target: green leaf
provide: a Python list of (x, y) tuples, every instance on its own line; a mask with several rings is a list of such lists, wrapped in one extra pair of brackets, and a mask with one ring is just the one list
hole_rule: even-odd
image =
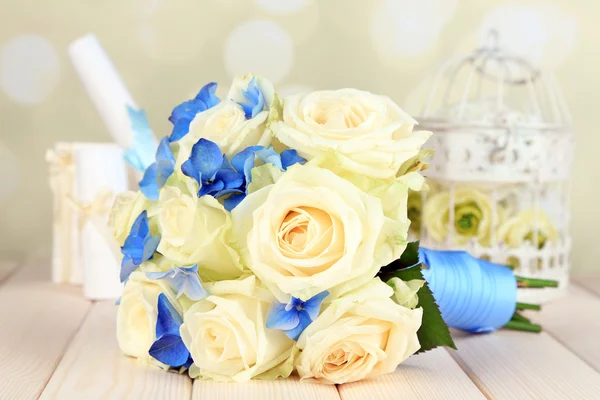
[[(444, 346), (457, 349), (447, 325), (444, 321), (431, 291), (426, 283), (418, 292), (418, 302), (417, 307), (422, 307), (423, 311), (422, 325), (417, 333), (421, 347), (417, 353), (428, 351), (440, 346)], [(395, 272), (391, 275), (397, 277), (404, 281), (408, 281), (416, 279), (423, 280), (424, 278), (421, 271), (421, 263), (411, 268), (406, 268)]]
[(406, 248), (399, 259), (394, 261), (388, 265), (381, 268), (378, 275), (383, 278), (382, 280), (386, 281), (397, 271), (412, 267), (419, 263), (419, 241), (415, 241), (407, 244)]

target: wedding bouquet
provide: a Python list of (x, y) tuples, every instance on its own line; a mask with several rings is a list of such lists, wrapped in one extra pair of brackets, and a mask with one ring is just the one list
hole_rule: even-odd
[(413, 130), (417, 122), (388, 98), (353, 89), (313, 92), (280, 99), (268, 81), (256, 75), (236, 77), (226, 96), (217, 98), (215, 82), (204, 86), (196, 97), (175, 107), (169, 119), (173, 124), (172, 133), (160, 141), (154, 163), (146, 170), (138, 191), (119, 194), (108, 222), (122, 249), (121, 279), (125, 284), (118, 310), (117, 339), (123, 353), (150, 365), (187, 372), (192, 378), (237, 381), (286, 377), (294, 371), (301, 377), (335, 385), (389, 373), (412, 354), (441, 346), (455, 346), (420, 269), (408, 268), (418, 262), (418, 247), (408, 245), (408, 190), (417, 191), (423, 186), (421, 148), (431, 133)]

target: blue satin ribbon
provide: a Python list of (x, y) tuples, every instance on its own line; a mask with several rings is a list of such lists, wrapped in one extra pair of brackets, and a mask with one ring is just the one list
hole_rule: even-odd
[(439, 306), (444, 321), (451, 327), (475, 333), (490, 332), (500, 328), (510, 321), (516, 309), (517, 287), (516, 279), (513, 273), (509, 268), (483, 260), (475, 258), (466, 252), (462, 251), (438, 251), (421, 248), (419, 250), (420, 261), (429, 268), (421, 270)]

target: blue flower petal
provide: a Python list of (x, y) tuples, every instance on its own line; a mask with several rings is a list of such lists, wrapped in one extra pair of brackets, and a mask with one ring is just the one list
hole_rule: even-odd
[(182, 103), (173, 109), (173, 110), (171, 115), (168, 120), (174, 124), (173, 130), (169, 138), (170, 142), (178, 141), (188, 133), (190, 124), (197, 114), (213, 107), (219, 103), (220, 99), (215, 94), (217, 83), (209, 83), (203, 87), (194, 99)]
[(182, 120), (186, 120), (191, 121), (195, 116), (198, 113), (206, 110), (207, 108), (206, 104), (202, 100), (196, 99), (192, 99), (184, 102), (175, 107), (172, 112), (168, 120), (174, 124)]
[(256, 151), (256, 154), (263, 163), (265, 164), (269, 163), (277, 167), (281, 170), (283, 170), (282, 164), (282, 160), (280, 156), (273, 148), (269, 147), (270, 148), (264, 148), (260, 150)]
[(152, 258), (160, 241), (160, 237), (151, 235), (149, 229), (149, 222), (147, 216), (147, 212), (143, 211), (136, 219), (133, 224), (129, 234), (126, 239), (121, 249), (123, 256), (120, 275), (121, 281), (124, 282), (135, 269), (145, 261)]
[(134, 262), (131, 256), (125, 254), (122, 260), (120, 274), (120, 280), (121, 282), (125, 282), (131, 273), (135, 271), (138, 268), (139, 264)]
[(175, 308), (169, 301), (164, 293), (158, 295), (157, 308), (158, 312), (156, 326), (156, 337), (159, 338), (164, 335), (179, 335), (179, 328), (184, 321)]
[(329, 295), (329, 291), (324, 291), (314, 296), (305, 302), (303, 306), (304, 309), (308, 314), (311, 320), (314, 321), (317, 317), (320, 311), (321, 305), (324, 299)]
[(234, 194), (230, 196), (224, 200), (224, 208), (228, 211), (230, 212), (242, 202), (246, 196), (245, 192), (244, 194)]
[(163, 279), (164, 279), (173, 274), (173, 270), (168, 270), (170, 271), (162, 272), (146, 272), (145, 274), (148, 279), (156, 280)]
[(300, 335), (308, 325), (312, 324), (310, 317), (306, 311), (302, 311), (298, 313), (299, 321), (298, 325), (294, 328), (285, 331), (286, 335), (293, 340), (297, 340)]
[(156, 162), (147, 168), (141, 181), (139, 182), (140, 190), (144, 195), (144, 196), (150, 200), (158, 200), (159, 196), (159, 190), (160, 188), (157, 183), (157, 167)]
[(148, 235), (144, 241), (143, 246), (143, 251), (142, 262), (148, 260), (152, 259), (156, 250), (160, 242), (160, 236), (156, 236)]
[(287, 311), (285, 305), (276, 301), (272, 303), (272, 304), (269, 310), (266, 323), (266, 327), (270, 329), (289, 330), (297, 327), (300, 322), (300, 318), (296, 309), (294, 309)]
[(261, 146), (250, 146), (240, 152), (234, 156), (232, 158), (230, 162), (235, 170), (241, 173), (244, 171), (244, 167), (248, 159), (254, 160), (255, 152), (264, 148)]
[(174, 125), (171, 135), (169, 137), (169, 142), (174, 142), (179, 140), (189, 133), (189, 127), (192, 120), (185, 118), (177, 120)]
[(253, 118), (262, 111), (264, 110), (265, 105), (265, 101), (264, 97), (257, 84), (255, 76), (250, 81), (248, 85), (247, 89), (242, 91), (242, 95), (245, 97), (246, 101), (238, 103), (242, 106), (245, 113), (245, 117), (248, 119)]
[(235, 171), (227, 169), (222, 169), (217, 172), (214, 179), (220, 181), (224, 183), (223, 189), (236, 189), (241, 188), (244, 184), (244, 176), (241, 174)]
[(200, 188), (198, 193), (198, 197), (201, 197), (205, 195), (215, 195), (223, 189), (225, 188), (225, 185), (223, 181), (214, 181), (216, 182), (202, 184)]
[(178, 291), (178, 298), (184, 293), (190, 300), (197, 301), (202, 300), (208, 296), (208, 294), (201, 284), (200, 278), (196, 272), (185, 277), (182, 287)]
[(193, 147), (189, 158), (182, 166), (182, 172), (186, 175), (197, 180), (199, 184), (203, 184), (202, 179), (212, 179), (223, 163), (223, 157), (218, 145), (211, 141), (204, 139), (200, 139)]
[(297, 151), (292, 149), (287, 149), (289, 150), (284, 150), (281, 154), (281, 164), (283, 170), (287, 170), (287, 168), (297, 163), (303, 164), (307, 160), (303, 158), (298, 155)]
[(173, 154), (168, 138), (164, 137), (160, 142), (156, 152), (156, 161), (168, 161), (174, 164), (176, 160)]
[(147, 198), (151, 200), (157, 200), (159, 196), (159, 189), (166, 184), (167, 179), (174, 173), (175, 159), (169, 144), (169, 139), (166, 137), (161, 140), (156, 153), (156, 161), (146, 169), (143, 178), (139, 183), (140, 189)]
[(164, 335), (155, 341), (150, 348), (149, 353), (152, 357), (161, 362), (172, 367), (180, 367), (186, 364), (191, 355), (179, 335)]
[(212, 82), (205, 85), (200, 91), (196, 97), (196, 99), (200, 100), (206, 105), (207, 109), (211, 108), (218, 104), (219, 104), (220, 100), (215, 94), (217, 87), (217, 83)]

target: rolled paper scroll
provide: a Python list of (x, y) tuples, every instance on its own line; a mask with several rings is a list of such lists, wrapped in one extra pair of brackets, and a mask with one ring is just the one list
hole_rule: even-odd
[(91, 299), (114, 299), (119, 298), (122, 288), (119, 277), (120, 265), (120, 253), (118, 244), (107, 227), (108, 216), (116, 194), (127, 190), (127, 177), (125, 164), (123, 160), (123, 150), (114, 144), (91, 144), (78, 144), (74, 159), (77, 170), (74, 191), (73, 205), (78, 211), (78, 227), (80, 234), (80, 263), (83, 268), (83, 281), (84, 295)]
[(100, 44), (96, 36), (90, 34), (76, 40), (70, 44), (68, 51), (71, 60), (92, 101), (114, 140), (120, 147), (126, 150), (125, 156), (128, 163), (137, 170), (143, 172), (153, 161), (158, 142), (149, 127), (144, 112), (139, 109), (115, 67)]

